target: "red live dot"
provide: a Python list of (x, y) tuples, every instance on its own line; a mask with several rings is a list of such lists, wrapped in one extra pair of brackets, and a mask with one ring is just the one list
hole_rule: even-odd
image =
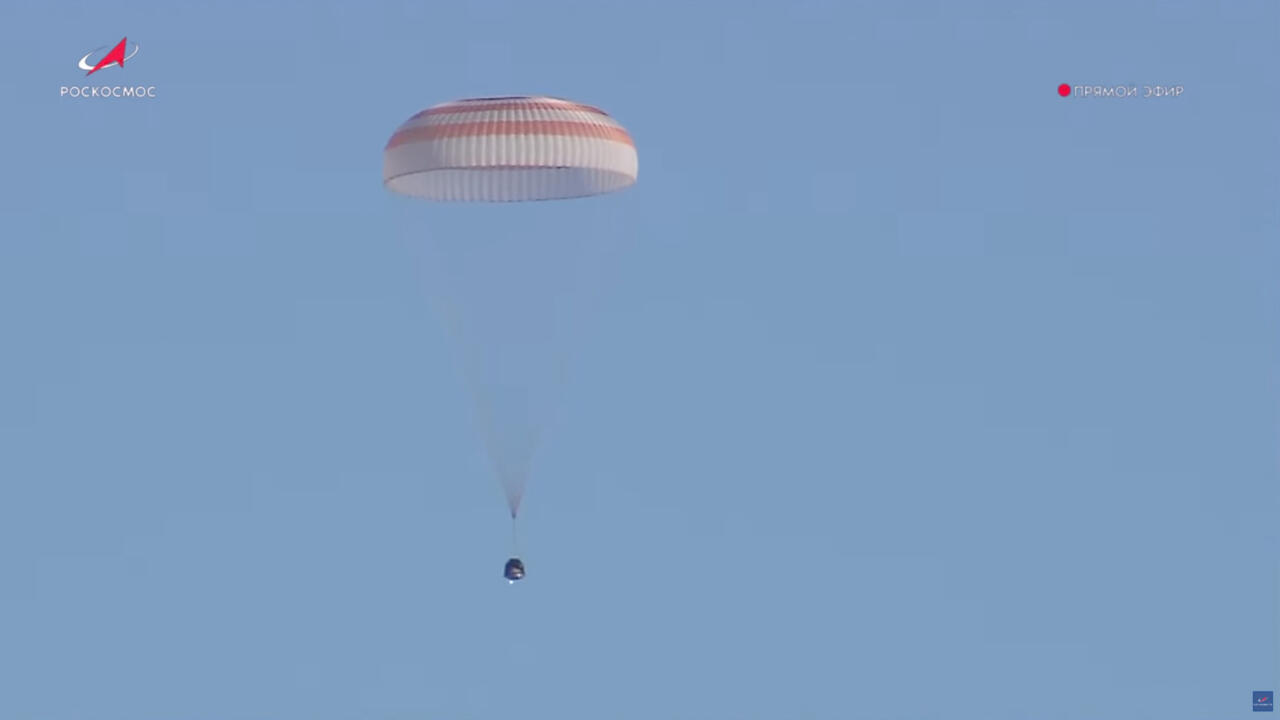
[(1061, 84), (1058, 88), (1058, 94), (1063, 97), (1068, 97), (1071, 93), (1071, 86), (1068, 84)]

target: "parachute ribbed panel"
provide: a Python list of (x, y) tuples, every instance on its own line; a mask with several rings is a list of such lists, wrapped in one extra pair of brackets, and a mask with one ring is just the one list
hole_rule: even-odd
[(608, 193), (628, 187), (636, 181), (638, 164), (635, 145), (625, 129), (601, 110), (565, 100), (543, 97), (514, 97), (465, 100), (442, 104), (414, 115), (393, 134), (384, 151), (384, 182), (391, 191), (430, 200), (468, 202), (507, 202), (562, 199)]

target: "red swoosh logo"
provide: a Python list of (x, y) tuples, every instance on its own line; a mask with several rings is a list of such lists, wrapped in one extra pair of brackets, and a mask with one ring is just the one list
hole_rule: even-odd
[(122, 68), (125, 61), (126, 38), (123, 39), (91, 69), (87, 72), (86, 76), (91, 75), (104, 67), (118, 63)]

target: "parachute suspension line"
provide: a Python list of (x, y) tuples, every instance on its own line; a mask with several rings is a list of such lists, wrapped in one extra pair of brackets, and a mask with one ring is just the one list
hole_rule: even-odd
[[(507, 500), (513, 519), (518, 511), (528, 474), (528, 460), (512, 459), (509, 447), (505, 447), (496, 414), (495, 400), (488, 385), (482, 380), (484, 373), (480, 350), (474, 347), (459, 301), (450, 296), (462, 291), (460, 287), (454, 285), (449, 273), (444, 270), (449, 264), (445, 242), (432, 239), (425, 244), (433, 287), (444, 288), (428, 295), (452, 338), (465, 381), (470, 392), (485, 448), (498, 483)], [(540, 423), (530, 428), (530, 435), (527, 439), (529, 455), (539, 442), (543, 429)]]
[(513, 511), (512, 516), (512, 547), (513, 557), (518, 557), (519, 555), (518, 547), (517, 524), (516, 514)]

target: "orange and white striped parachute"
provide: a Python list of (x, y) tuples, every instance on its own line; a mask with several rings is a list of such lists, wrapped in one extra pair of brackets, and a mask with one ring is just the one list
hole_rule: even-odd
[(398, 128), (384, 148), (384, 185), (393, 192), (434, 201), (477, 202), (513, 202), (575, 198), (612, 192), (626, 188), (636, 182), (638, 161), (634, 142), (626, 130), (609, 115), (594, 107), (552, 97), (519, 96), (467, 99), (441, 104), (415, 114)]
[[(510, 207), (508, 212), (470, 207), (432, 208), (430, 227), (414, 220), (410, 232), (438, 248), (434, 282), (447, 323), (459, 341), (490, 458), (514, 519), (518, 512), (534, 453), (565, 371), (568, 317), (592, 306), (591, 300), (572, 296), (591, 279), (580, 280), (571, 270), (584, 267), (591, 253), (603, 253), (614, 218), (600, 208), (561, 208), (543, 204)], [(631, 136), (616, 120), (595, 107), (552, 97), (519, 96), (465, 99), (434, 106), (414, 115), (398, 127), (384, 147), (383, 182), (388, 191), (418, 199), (464, 203), (515, 203), (585, 197), (619, 191), (637, 182), (637, 151)]]

